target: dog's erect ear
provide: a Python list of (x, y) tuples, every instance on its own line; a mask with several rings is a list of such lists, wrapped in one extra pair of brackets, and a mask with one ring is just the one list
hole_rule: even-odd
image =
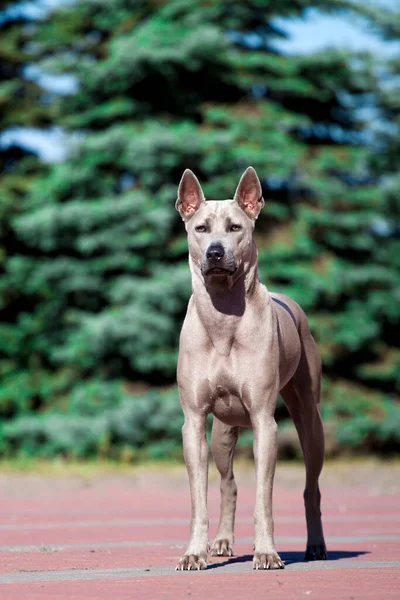
[(260, 211), (264, 205), (264, 200), (262, 197), (262, 191), (260, 182), (256, 172), (253, 167), (248, 167), (242, 176), (238, 185), (234, 198), (242, 209), (250, 219), (255, 220), (258, 216)]
[(178, 197), (175, 206), (184, 221), (189, 220), (205, 200), (203, 192), (199, 182), (197, 178), (191, 170), (186, 169), (181, 179), (178, 189)]

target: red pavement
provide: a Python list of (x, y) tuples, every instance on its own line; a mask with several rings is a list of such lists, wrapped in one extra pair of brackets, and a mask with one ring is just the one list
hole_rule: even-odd
[[(324, 526), (330, 561), (304, 564), (302, 557), (305, 546), (305, 524), (302, 501), (302, 467), (278, 465), (274, 496), (275, 534), (278, 549), (287, 566), (285, 570), (272, 572), (253, 572), (251, 554), (253, 526), (254, 481), (251, 473), (242, 467), (238, 471), (239, 492), (236, 530), (235, 557), (229, 559), (209, 557), (209, 569), (204, 572), (175, 572), (174, 568), (188, 540), (190, 505), (187, 482), (182, 469), (157, 473), (143, 469), (125, 475), (57, 476), (3, 474), (0, 478), (0, 594), (1, 600), (78, 599), (175, 599), (192, 597), (221, 599), (262, 598), (286, 599), (323, 596), (324, 600), (335, 599), (400, 598), (400, 464), (387, 465), (355, 463), (351, 465), (331, 465), (325, 469), (322, 484)], [(210, 540), (216, 531), (219, 502), (218, 481), (212, 477), (209, 493)]]

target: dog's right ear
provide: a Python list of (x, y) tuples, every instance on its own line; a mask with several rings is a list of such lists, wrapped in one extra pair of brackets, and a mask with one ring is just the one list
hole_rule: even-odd
[(191, 170), (186, 169), (181, 179), (178, 189), (178, 197), (175, 206), (184, 221), (188, 221), (198, 209), (205, 200), (203, 192), (199, 182), (197, 178)]

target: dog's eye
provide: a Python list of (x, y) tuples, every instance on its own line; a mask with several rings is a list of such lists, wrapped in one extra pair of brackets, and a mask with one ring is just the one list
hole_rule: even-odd
[(199, 225), (195, 227), (195, 230), (200, 233), (202, 233), (206, 231), (206, 226), (204, 225)]
[(232, 226), (231, 224), (230, 231), (235, 232), (240, 231), (242, 229), (241, 225), (235, 224), (233, 224)]

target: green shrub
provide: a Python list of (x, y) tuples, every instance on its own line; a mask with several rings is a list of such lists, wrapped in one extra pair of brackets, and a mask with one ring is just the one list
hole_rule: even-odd
[[(66, 410), (51, 410), (38, 415), (34, 413), (20, 416), (4, 422), (0, 429), (0, 455), (4, 457), (18, 456), (52, 458), (60, 455), (69, 458), (105, 457), (130, 462), (147, 457), (155, 459), (181, 458), (183, 416), (176, 387), (163, 390), (153, 389), (134, 394), (121, 383), (92, 381), (73, 390)], [(322, 414), (325, 426), (327, 442), (327, 455), (345, 452), (359, 453), (363, 452), (388, 453), (398, 451), (400, 447), (400, 405), (383, 394), (341, 381), (332, 384), (330, 380), (324, 380), (322, 404)], [(281, 456), (287, 458), (299, 458), (301, 453), (297, 437), (280, 401), (278, 410), (280, 450)], [(251, 455), (253, 438), (251, 430), (244, 430), (240, 435), (238, 445), (242, 454)], [(211, 416), (207, 424), (207, 435), (210, 440)]]
[(4, 423), (0, 429), (0, 451), (3, 456), (35, 456), (49, 458), (60, 455), (70, 458), (81, 458), (97, 456), (106, 456), (126, 460), (130, 448), (134, 450), (132, 458), (148, 452), (149, 456), (156, 458), (172, 456), (181, 445), (181, 432), (183, 417), (176, 388), (165, 391), (152, 390), (139, 396), (124, 392), (122, 384), (94, 382), (73, 393), (69, 412), (64, 413), (53, 411), (39, 415), (34, 414), (20, 417)]

